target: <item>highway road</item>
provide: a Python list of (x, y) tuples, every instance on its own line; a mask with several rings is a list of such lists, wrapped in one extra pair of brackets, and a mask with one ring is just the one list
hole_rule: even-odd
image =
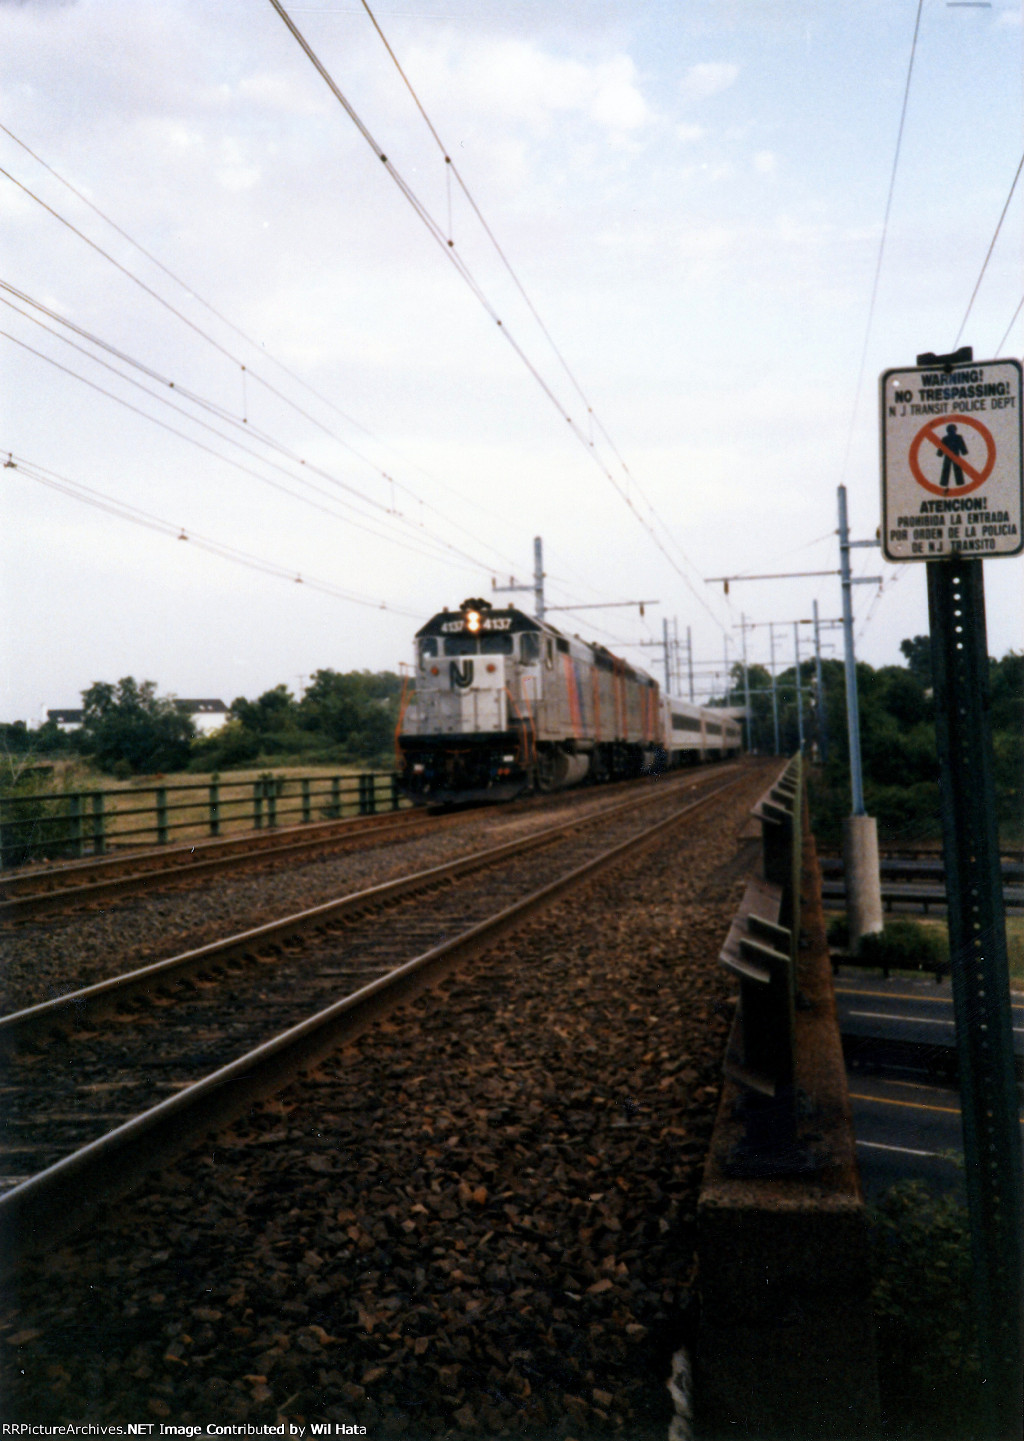
[[(870, 1200), (901, 1179), (920, 1178), (938, 1190), (953, 1190), (963, 1196), (962, 1143), (959, 1095), (949, 1069), (949, 1048), (956, 1046), (950, 982), (902, 974), (885, 979), (877, 972), (843, 968), (835, 977), (837, 1009), (847, 1057), (849, 1087), (863, 1186)], [(1024, 1056), (1024, 993), (1012, 995), (1012, 1023), (1016, 1053)]]

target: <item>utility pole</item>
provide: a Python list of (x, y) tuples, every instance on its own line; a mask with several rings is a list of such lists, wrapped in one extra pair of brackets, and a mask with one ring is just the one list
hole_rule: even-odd
[(878, 545), (878, 540), (850, 541), (847, 516), (846, 489), (841, 485), (838, 489), (839, 537), (847, 711), (852, 801), (852, 813), (843, 823), (843, 852), (850, 950), (854, 950), (863, 935), (883, 931), (883, 919), (876, 820), (865, 813), (861, 760), (859, 706), (853, 628), (852, 585), (880, 582), (881, 577), (855, 578), (851, 577), (850, 550), (857, 547)]
[(742, 656), (743, 674), (744, 698), (747, 731), (746, 742), (748, 752), (752, 750), (752, 723), (753, 719), (751, 710), (749, 680), (747, 658), (746, 633), (747, 626), (745, 613), (741, 613)]
[(775, 665), (774, 636), (774, 621), (770, 625), (770, 657), (772, 702), (773, 710), (774, 738), (774, 755), (778, 755), (780, 751), (780, 739), (778, 705)]
[[(826, 746), (824, 730), (823, 683), (821, 664), (821, 645), (820, 632), (822, 627), (842, 626), (841, 619), (820, 620), (818, 613), (818, 603), (813, 601), (813, 618), (801, 618), (791, 623), (798, 634), (798, 627), (802, 625), (815, 625), (815, 650), (816, 678), (819, 701), (819, 739), (823, 760)], [(746, 634), (760, 625), (769, 624), (772, 641), (772, 659), (770, 663), (774, 673), (774, 624), (784, 625), (791, 622), (750, 622), (743, 613), (739, 627), (742, 632), (745, 703), (749, 715), (750, 711), (750, 696)], [(801, 748), (805, 743), (802, 720), (802, 676), (800, 671), (799, 638), (795, 642), (796, 659), (795, 672)], [(774, 693), (776, 686), (773, 672), (772, 686), (756, 693)], [(748, 734), (748, 748), (753, 744)]]
[(804, 749), (804, 735), (801, 680), (800, 669), (799, 622), (793, 622), (795, 666), (795, 677), (798, 735), (798, 747), (802, 756)]
[(828, 742), (827, 733), (827, 715), (823, 685), (823, 678), (821, 660), (820, 625), (817, 599), (813, 603), (813, 620), (814, 628), (818, 723), (818, 735), (821, 763), (824, 767), (827, 763)]
[(507, 586), (498, 586), (492, 577), (492, 593), (507, 593), (533, 591), (534, 598), (535, 616), (539, 621), (543, 621), (545, 614), (543, 555), (542, 537), (534, 537), (534, 579), (532, 585), (516, 583), (514, 575)]
[[(854, 946), (862, 934), (882, 931), (882, 918), (876, 824), (864, 811), (859, 730), (859, 709), (853, 641), (851, 589), (853, 584), (880, 583), (881, 577), (855, 578), (851, 577), (849, 553), (852, 548), (878, 545), (878, 539), (850, 542), (847, 523), (845, 486), (839, 486), (840, 573), (842, 588), (847, 708), (853, 813), (844, 827), (844, 869), (846, 877), (850, 944)], [(723, 583), (727, 594), (730, 581), (761, 580), (838, 574), (835, 570), (712, 577), (707, 580)], [(772, 628), (773, 704), (775, 699), (774, 658), (774, 632)], [(776, 754), (778, 750), (778, 727), (776, 718)]]

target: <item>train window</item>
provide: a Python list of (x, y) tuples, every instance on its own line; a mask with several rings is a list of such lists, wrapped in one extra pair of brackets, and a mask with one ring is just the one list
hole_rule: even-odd
[(520, 648), (521, 658), (524, 663), (534, 663), (540, 659), (540, 636), (534, 632), (526, 632), (521, 635)]
[(509, 634), (504, 633), (500, 634), (484, 634), (481, 638), (481, 653), (485, 655), (507, 655), (512, 654), (513, 646), (513, 637)]
[(445, 637), (445, 656), (461, 656), (474, 655), (478, 653), (478, 642), (476, 637), (463, 635)]
[(438, 654), (438, 641), (436, 637), (424, 637), (419, 642), (419, 655), (422, 662), (431, 657), (436, 657)]
[(553, 643), (551, 638), (546, 638), (545, 645), (545, 663), (547, 668), (553, 668), (553, 658), (554, 654), (553, 647)]

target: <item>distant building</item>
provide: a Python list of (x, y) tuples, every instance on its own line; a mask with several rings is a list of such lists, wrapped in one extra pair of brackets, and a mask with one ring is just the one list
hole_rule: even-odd
[(229, 710), (221, 699), (175, 699), (174, 703), (177, 709), (189, 715), (197, 734), (204, 735), (210, 733), (225, 724), (229, 717)]
[[(178, 711), (188, 715), (197, 734), (205, 735), (225, 724), (230, 712), (221, 699), (175, 699), (173, 703)], [(51, 709), (46, 712), (46, 720), (55, 724), (62, 731), (69, 732), (79, 729), (84, 722), (84, 711), (80, 709)]]
[(49, 709), (46, 713), (46, 722), (55, 724), (61, 730), (67, 732), (79, 729), (83, 725), (84, 712), (80, 709)]

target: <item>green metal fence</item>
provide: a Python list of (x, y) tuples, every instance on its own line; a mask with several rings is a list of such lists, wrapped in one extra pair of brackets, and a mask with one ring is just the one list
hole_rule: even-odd
[(286, 776), (266, 773), (254, 778), (138, 785), (127, 788), (0, 797), (0, 866), (9, 867), (40, 859), (74, 859), (118, 849), (161, 845), (229, 834), (395, 811), (404, 803), (392, 773), (367, 772), (347, 775)]

